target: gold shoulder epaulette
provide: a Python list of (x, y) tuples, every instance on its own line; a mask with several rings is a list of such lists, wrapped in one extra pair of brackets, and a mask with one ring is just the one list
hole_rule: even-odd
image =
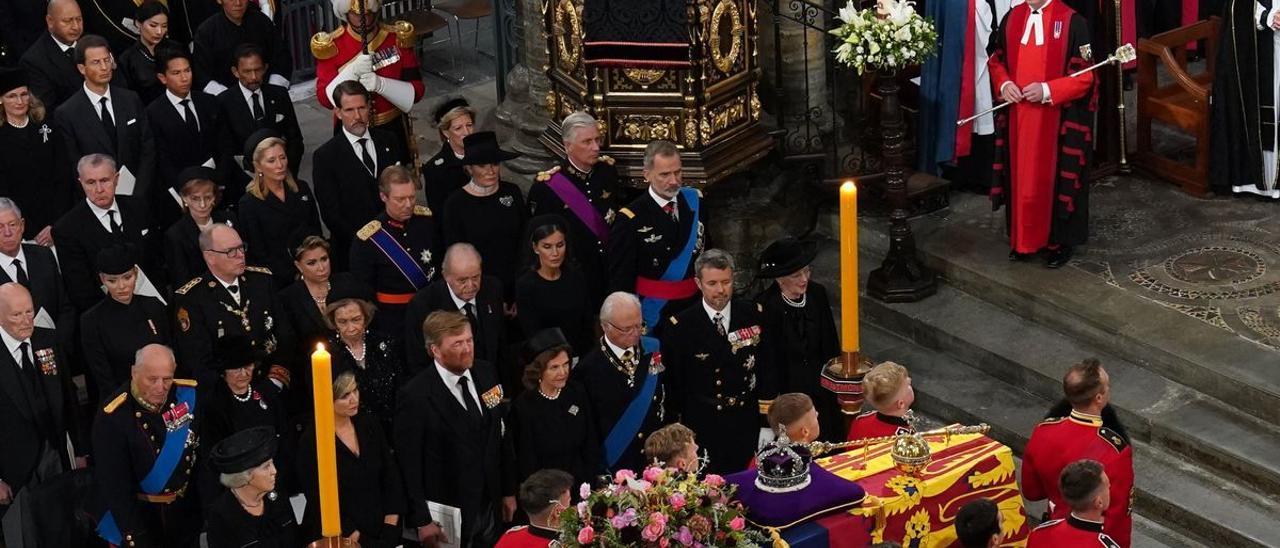
[(245, 269), (247, 271), (254, 272), (267, 275), (273, 275), (269, 268), (260, 266), (246, 266)]
[(548, 181), (561, 167), (557, 165), (547, 170), (539, 172), (536, 177), (536, 181), (544, 182)]
[(415, 205), (414, 207), (413, 214), (417, 216), (432, 216), (432, 211), (427, 206), (423, 205)]
[(759, 413), (767, 416), (769, 412), (773, 403), (773, 400), (759, 400), (758, 403)]
[(197, 381), (192, 379), (185, 379), (175, 378), (172, 382), (176, 385), (190, 387), (197, 387)]
[(616, 160), (610, 156), (606, 155), (601, 155), (598, 157), (598, 161), (605, 163), (611, 166), (613, 166)]
[(396, 35), (397, 42), (397, 46), (401, 48), (413, 48), (415, 45), (415, 31), (413, 25), (407, 21), (401, 20), (394, 21), (394, 31)]
[(310, 47), (314, 57), (319, 60), (327, 60), (334, 57), (339, 52), (333, 40), (335, 32), (333, 34), (323, 31), (321, 31), (312, 36), (310, 43)]
[(1115, 431), (1106, 427), (1102, 427), (1098, 429), (1098, 435), (1104, 440), (1114, 447), (1117, 452), (1122, 452), (1129, 443)]
[(1053, 417), (1042, 420), (1040, 424), (1055, 424), (1063, 421), (1067, 419), (1067, 417)]
[(108, 414), (112, 413), (121, 405), (125, 402), (128, 397), (128, 392), (123, 392), (119, 394), (103, 407), (103, 411)]
[(199, 276), (191, 280), (181, 287), (175, 291), (175, 294), (180, 295), (184, 295), (192, 288), (201, 282), (202, 278)]
[(357, 237), (362, 241), (367, 240), (382, 227), (379, 220), (372, 220), (361, 228), (357, 233)]
[(635, 215), (629, 208), (625, 208), (625, 207), (617, 211), (630, 219), (634, 219)]
[(669, 320), (672, 325), (676, 325), (678, 324), (678, 320), (675, 316), (671, 316), (670, 318), (669, 316)]

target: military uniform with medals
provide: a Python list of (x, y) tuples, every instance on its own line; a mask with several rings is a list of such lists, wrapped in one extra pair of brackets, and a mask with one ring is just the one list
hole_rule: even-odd
[(729, 306), (725, 335), (720, 335), (702, 300), (665, 321), (668, 325), (661, 338), (662, 358), (669, 380), (669, 409), (678, 420), (696, 432), (698, 445), (706, 449), (710, 457), (709, 470), (717, 473), (732, 472), (744, 469), (754, 456), (760, 429), (767, 426), (766, 416), (775, 394), (772, 341), (769, 334), (762, 329), (764, 319), (761, 307), (749, 301), (734, 299)]
[[(196, 546), (203, 523), (196, 486), (200, 449), (199, 435), (201, 422), (198, 401), (194, 396), (196, 384), (193, 380), (175, 379), (166, 402), (155, 409), (132, 393), (130, 384), (117, 388), (97, 414), (92, 433), (95, 489), (99, 496), (104, 518), (97, 528), (102, 537), (121, 547), (152, 547), (183, 548)], [(170, 451), (175, 463), (168, 477), (149, 478), (157, 464)], [(145, 487), (152, 478), (150, 491)]]
[[(694, 263), (705, 247), (706, 208), (700, 206), (695, 220), (684, 192), (692, 192), (701, 200), (702, 192), (692, 189), (682, 189), (677, 195), (674, 215), (663, 210), (654, 197), (652, 190), (647, 190), (618, 212), (612, 224), (606, 250), (609, 283), (608, 292), (623, 291), (637, 294), (642, 300), (654, 293), (649, 288), (655, 286), (662, 291), (678, 298), (668, 298), (659, 313), (651, 315), (646, 308), (644, 315), (649, 328), (659, 336), (663, 327), (659, 320), (675, 315), (699, 300), (693, 272)], [(691, 254), (678, 282), (660, 282), (669, 265), (682, 253), (691, 232), (696, 239)]]
[(208, 271), (188, 282), (175, 292), (176, 318), (176, 352), (179, 366), (203, 383), (222, 382), (214, 365), (214, 347), (221, 339), (234, 336), (245, 337), (267, 357), (263, 361), (264, 367), (255, 370), (255, 377), (259, 379), (266, 377), (286, 387), (290, 384), (294, 345), (292, 329), (288, 324), (269, 269), (250, 266), (236, 280), (238, 299)]
[(567, 158), (561, 161), (560, 165), (539, 173), (529, 191), (527, 200), (533, 217), (553, 213), (564, 218), (567, 224), (570, 258), (577, 262), (590, 287), (591, 304), (598, 305), (605, 296), (606, 263), (604, 259), (607, 239), (598, 237), (588, 226), (559, 196), (548, 183), (558, 173), (567, 178), (588, 200), (607, 225), (613, 222), (617, 214), (619, 199), (619, 178), (614, 159), (602, 154), (588, 172), (580, 170)]
[[(640, 394), (649, 375), (663, 375), (660, 357), (654, 364), (654, 356), (638, 346), (630, 349), (621, 349), (622, 355), (616, 354), (604, 337), (597, 341), (597, 347), (583, 356), (572, 371), (572, 379), (584, 387), (591, 405), (599, 439), (603, 443), (622, 418), (632, 401)], [(634, 437), (613, 464), (606, 463), (609, 473), (621, 469), (639, 470), (644, 468), (646, 461), (642, 453), (645, 437), (665, 425), (667, 392), (664, 377), (658, 377), (656, 387)]]
[(419, 289), (372, 239), (376, 232), (385, 230), (412, 260), (416, 262), (428, 282), (435, 280), (442, 257), (440, 238), (437, 231), (437, 225), (429, 208), (420, 205), (414, 207), (413, 215), (405, 222), (401, 223), (390, 218), (385, 211), (358, 231), (350, 252), (350, 272), (359, 280), (374, 289), (378, 314), (374, 319), (380, 332), (399, 335), (403, 330), (404, 314), (410, 300)]

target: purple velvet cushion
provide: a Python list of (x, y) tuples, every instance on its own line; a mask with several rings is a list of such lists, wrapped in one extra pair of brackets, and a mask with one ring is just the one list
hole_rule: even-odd
[(759, 525), (769, 527), (787, 527), (803, 521), (807, 521), (837, 510), (848, 509), (860, 503), (865, 495), (863, 488), (856, 483), (839, 477), (815, 464), (810, 463), (811, 482), (806, 488), (787, 493), (768, 493), (757, 488), (755, 482), (757, 471), (752, 469), (729, 475), (725, 480), (737, 486), (737, 498), (746, 506), (748, 519)]

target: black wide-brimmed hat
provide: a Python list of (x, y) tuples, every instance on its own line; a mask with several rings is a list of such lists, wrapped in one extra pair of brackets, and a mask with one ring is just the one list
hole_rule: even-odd
[(97, 273), (114, 276), (124, 274), (135, 266), (132, 248), (126, 244), (119, 244), (101, 248), (95, 256), (95, 265)]
[(522, 156), (519, 153), (503, 150), (499, 146), (496, 135), (493, 131), (475, 132), (465, 137), (463, 142), (464, 146), (464, 157), (461, 161), (461, 165), (477, 165), (498, 164)]
[(280, 134), (273, 130), (268, 128), (263, 128), (252, 133), (246, 141), (244, 150), (243, 163), (244, 169), (251, 172), (255, 169), (253, 163), (253, 159), (254, 153), (258, 145), (263, 141), (269, 138), (283, 138)]
[(257, 426), (237, 432), (217, 443), (210, 452), (211, 464), (217, 472), (225, 474), (237, 474), (254, 468), (274, 457), (278, 443), (275, 430), (270, 426)]
[(798, 239), (790, 236), (774, 241), (760, 255), (757, 274), (758, 278), (777, 278), (786, 276), (796, 272), (813, 262), (818, 252), (817, 242)]
[(12, 68), (0, 69), (0, 95), (5, 94), (17, 88), (29, 85), (29, 74), (24, 68)]
[(433, 113), (433, 119), (435, 124), (440, 124), (444, 116), (454, 109), (461, 107), (470, 107), (469, 101), (462, 97), (455, 97), (447, 99), (437, 106)]
[(525, 362), (531, 362), (540, 354), (550, 349), (560, 346), (566, 346), (569, 344), (560, 328), (548, 328), (539, 331), (527, 340), (524, 346)]
[(251, 364), (257, 365), (265, 357), (265, 353), (252, 342), (247, 336), (229, 336), (220, 339), (216, 342), (213, 351), (212, 369), (220, 372), (232, 369), (238, 369)]

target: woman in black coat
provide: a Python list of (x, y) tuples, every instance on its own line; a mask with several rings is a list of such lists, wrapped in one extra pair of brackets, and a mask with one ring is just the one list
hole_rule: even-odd
[(240, 224), (239, 231), (247, 246), (247, 263), (271, 269), (277, 287), (286, 287), (293, 280), (293, 257), (287, 246), (298, 233), (321, 234), (319, 214), (311, 188), (305, 181), (295, 180), (289, 170), (285, 141), (269, 130), (256, 131), (250, 138), (245, 149), (246, 164), (251, 159), (255, 176), (240, 201), (238, 213)]
[(277, 436), (271, 428), (263, 426), (241, 431), (213, 446), (210, 455), (211, 464), (225, 489), (221, 490), (207, 510), (207, 544), (209, 548), (242, 548), (248, 546), (259, 548), (295, 548), (303, 544), (289, 499), (276, 491)]
[[(338, 493), (340, 504), (341, 536), (348, 537), (359, 531), (359, 542), (363, 548), (388, 548), (401, 544), (401, 518), (405, 511), (405, 493), (399, 470), (377, 419), (368, 413), (360, 413), (362, 391), (353, 372), (339, 373), (333, 383)], [(314, 426), (309, 424), (301, 437), (298, 471), (307, 501), (319, 501), (316, 457), (316, 436)], [(302, 527), (309, 539), (320, 539), (318, 504), (307, 504)]]
[(526, 389), (513, 402), (510, 424), (514, 434), (518, 476), (520, 482), (539, 469), (558, 469), (571, 473), (577, 485), (583, 482), (591, 483), (598, 474), (603, 473), (603, 456), (588, 398), (584, 389), (576, 383), (569, 381), (571, 349), (557, 329), (550, 329), (536, 333), (526, 344), (527, 353), (534, 356), (525, 369), (524, 384)]
[(369, 301), (373, 301), (373, 291), (349, 273), (343, 272), (333, 273), (330, 259), (330, 243), (321, 236), (307, 234), (290, 246), (298, 279), (283, 290), (280, 295), (284, 309), (299, 345), (300, 355), (309, 355), (318, 343), (327, 343), (333, 332), (325, 318), (325, 309), (332, 295), (354, 295)]
[(118, 56), (116, 74), (120, 76), (122, 85), (137, 93), (145, 106), (165, 93), (165, 88), (156, 77), (156, 53), (160, 48), (169, 47), (182, 48), (178, 43), (167, 40), (169, 24), (169, 12), (166, 6), (155, 0), (148, 0), (138, 7), (134, 17), (139, 33), (138, 40), (131, 46)]
[(439, 212), (443, 211), (446, 200), (457, 190), (465, 186), (470, 179), (460, 160), (465, 156), (464, 138), (474, 132), (474, 124), (475, 114), (465, 99), (459, 97), (447, 100), (435, 109), (433, 119), (442, 139), (441, 150), (421, 167), (425, 184), (425, 195), (428, 207), (437, 213), (436, 218), (440, 219)]
[(331, 301), (326, 308), (325, 319), (332, 332), (329, 342), (335, 372), (353, 371), (360, 387), (364, 408), (381, 422), (384, 431), (389, 433), (396, 410), (396, 393), (404, 381), (403, 366), (403, 350), (397, 340), (387, 335), (367, 329), (377, 309), (371, 302), (355, 295), (331, 293)]
[(166, 230), (164, 237), (164, 259), (172, 283), (178, 288), (207, 269), (198, 241), (200, 231), (217, 222), (236, 227), (235, 215), (225, 210), (214, 210), (220, 201), (220, 191), (216, 183), (216, 173), (212, 169), (201, 166), (184, 168), (179, 175), (179, 193), (185, 213)]
[(0, 72), (0, 181), (0, 196), (11, 198), (22, 211), (25, 222), (23, 238), (45, 246), (53, 245), (51, 225), (74, 205), (74, 196), (81, 192), (73, 182), (74, 160), (67, 161), (58, 145), (60, 138), (54, 131), (51, 113), (29, 89), (29, 73), (24, 69), (12, 69)]
[(527, 211), (520, 188), (514, 184), (499, 180), (500, 162), (518, 157), (520, 154), (500, 150), (495, 133), (486, 131), (471, 134), (465, 138), (466, 156), (462, 161), (471, 180), (447, 199), (443, 209), (444, 240), (447, 246), (460, 242), (467, 242), (474, 246), (481, 255), (485, 274), (501, 279), (505, 293), (503, 301), (509, 305), (514, 302), (514, 283), (519, 264), (521, 237), (526, 220)]
[(567, 265), (568, 250), (564, 220), (557, 215), (544, 215), (531, 220), (526, 241), (533, 264), (531, 268), (519, 277), (516, 283), (515, 296), (519, 323), (523, 332), (530, 334), (551, 328), (559, 328), (573, 349), (591, 349), (594, 344), (594, 315), (589, 302), (588, 286), (581, 272)]
[(128, 248), (123, 246), (114, 246), (99, 250), (95, 261), (100, 280), (106, 290), (106, 296), (80, 316), (80, 342), (92, 394), (109, 395), (129, 381), (137, 350), (152, 343), (171, 345), (173, 341), (168, 311), (163, 303), (157, 299), (135, 293), (139, 270), (131, 260)]

